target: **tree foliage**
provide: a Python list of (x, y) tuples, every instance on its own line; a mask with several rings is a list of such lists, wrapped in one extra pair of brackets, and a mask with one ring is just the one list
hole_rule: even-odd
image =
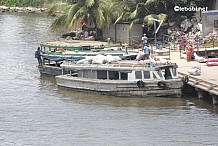
[(89, 25), (101, 29), (104, 27), (106, 27), (113, 22), (113, 18), (114, 20), (116, 16), (116, 10), (113, 10), (113, 5), (112, 0), (74, 0), (74, 1), (62, 3), (58, 3), (54, 5), (50, 8), (49, 14), (52, 15), (58, 11), (61, 11), (62, 13), (52, 24), (52, 30), (56, 30), (61, 27), (69, 28), (73, 25), (76, 20), (81, 19)]
[[(54, 30), (60, 27), (71, 27), (75, 21), (75, 20), (80, 18), (84, 21), (88, 23), (93, 24), (98, 28), (102, 28), (109, 25), (111, 23), (115, 24), (119, 22), (131, 22), (131, 27), (135, 23), (145, 23), (148, 25), (152, 25), (154, 21), (148, 21), (148, 18), (152, 17), (161, 20), (168, 21), (172, 21), (176, 19), (181, 19), (181, 15), (190, 16), (195, 12), (175, 12), (174, 9), (175, 6), (184, 6), (188, 7), (195, 6), (203, 6), (205, 0), (64, 0), (66, 1), (61, 0), (62, 3), (55, 4), (50, 10), (49, 14), (55, 13), (55, 11), (63, 11), (63, 13), (56, 19), (52, 25), (52, 27)], [(55, 1), (50, 0), (51, 2)]]

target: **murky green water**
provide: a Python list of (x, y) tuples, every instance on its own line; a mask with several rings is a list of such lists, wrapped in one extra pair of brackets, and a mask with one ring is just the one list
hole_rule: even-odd
[[(89, 145), (100, 146), (122, 146), (169, 145), (194, 145), (192, 146), (218, 145), (218, 108), (210, 103), (196, 100), (198, 99), (164, 98), (148, 98), (144, 99), (120, 98), (95, 94), (78, 92), (72, 91), (57, 87), (53, 77), (45, 76), (41, 76), (36, 68), (37, 62), (34, 56), (34, 51), (42, 40), (55, 39), (59, 37), (49, 32), (48, 29), (51, 22), (51, 18), (36, 14), (12, 14), (0, 13), (0, 146), (72, 146), (76, 145), (81, 146)], [(189, 101), (195, 105), (188, 105)]]

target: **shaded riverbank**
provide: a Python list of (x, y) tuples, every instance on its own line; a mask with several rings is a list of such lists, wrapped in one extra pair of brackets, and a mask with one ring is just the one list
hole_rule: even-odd
[(30, 7), (14, 7), (0, 6), (0, 12), (13, 12), (28, 13), (46, 13), (47, 8), (46, 10), (46, 8), (42, 8)]

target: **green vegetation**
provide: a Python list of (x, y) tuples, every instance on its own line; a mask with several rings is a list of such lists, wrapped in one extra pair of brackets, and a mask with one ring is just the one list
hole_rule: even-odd
[(50, 9), (49, 14), (52, 15), (58, 11), (64, 12), (53, 22), (52, 27), (52, 29), (55, 30), (58, 28), (63, 27), (70, 28), (74, 23), (77, 19), (82, 19), (83, 22), (85, 22), (90, 25), (94, 25), (94, 27), (101, 29), (106, 26), (109, 26), (109, 24), (113, 23), (116, 17), (118, 17), (118, 10), (120, 9), (115, 9), (114, 4), (113, 6), (112, 0), (79, 0), (74, 2), (66, 3), (60, 3), (56, 4)]
[[(188, 18), (194, 14), (194, 12), (174, 12), (174, 6), (179, 6), (183, 7), (184, 6), (188, 7), (195, 6), (203, 6), (205, 0), (197, 0), (199, 1), (193, 0), (64, 0), (57, 2), (50, 0), (50, 3), (52, 3), (52, 6), (49, 12), (50, 15), (58, 15), (57, 19), (53, 22), (52, 27), (53, 30), (57, 30), (59, 28), (70, 28), (74, 23), (77, 19), (81, 19), (85, 22), (89, 24), (93, 24), (97, 28), (101, 29), (104, 27), (108, 27), (111, 23), (115, 24), (119, 22), (131, 22), (131, 25), (135, 23), (145, 23), (148, 27), (152, 25), (154, 21), (148, 21), (150, 17), (165, 21), (166, 22), (175, 22), (179, 24), (185, 19), (180, 16), (187, 16)], [(55, 12), (62, 12), (60, 15)]]
[(57, 30), (60, 28), (71, 28), (76, 21), (76, 20), (80, 19), (84, 22), (95, 27), (96, 28), (101, 29), (107, 27), (111, 24), (115, 24), (121, 22), (131, 22), (130, 28), (134, 23), (142, 24), (143, 23), (147, 26), (144, 26), (148, 28), (153, 25), (153, 21), (149, 21), (149, 18), (155, 18), (161, 20), (165, 22), (175, 22), (178, 26), (185, 18), (189, 18), (193, 16), (194, 12), (178, 12), (174, 11), (174, 7), (177, 6), (185, 7), (198, 6), (203, 7), (207, 0), (0, 0), (0, 5), (11, 6), (20, 6), (25, 7), (29, 6), (36, 7), (46, 7), (50, 9), (49, 14), (58, 17), (51, 26), (52, 30)]

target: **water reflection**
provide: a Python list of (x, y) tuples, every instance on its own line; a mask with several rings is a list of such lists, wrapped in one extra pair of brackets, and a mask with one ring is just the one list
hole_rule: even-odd
[(88, 104), (105, 105), (119, 107), (137, 107), (141, 108), (146, 107), (167, 108), (178, 108), (185, 109), (198, 108), (202, 110), (207, 110), (211, 112), (211, 113), (215, 113), (218, 114), (218, 107), (215, 105), (211, 105), (211, 101), (206, 102), (205, 100), (199, 100), (196, 98), (186, 97), (188, 98), (164, 98), (158, 97), (136, 98), (124, 98), (112, 96), (105, 95), (98, 93), (93, 92), (81, 91), (71, 89), (62, 87), (58, 87), (56, 84), (55, 76), (44, 75), (40, 75), (40, 86), (41, 90), (51, 90), (55, 91), (62, 101), (67, 102), (74, 102), (84, 104)]
[(143, 107), (147, 106), (156, 107), (174, 107), (178, 106), (185, 105), (185, 101), (180, 98), (162, 98), (158, 97), (138, 98), (125, 98), (117, 97), (113, 96), (103, 95), (99, 93), (89, 92), (81, 91), (77, 91), (72, 89), (60, 87), (58, 87), (57, 92), (60, 96), (62, 100), (67, 101), (71, 101), (75, 102), (76, 101), (88, 104), (99, 104), (115, 106), (126, 106)]
[(212, 105), (211, 103), (213, 102), (210, 100), (203, 100), (199, 99), (197, 97), (193, 98), (189, 98), (187, 101), (188, 104), (190, 102), (194, 104), (192, 105), (188, 105), (192, 107), (193, 106), (200, 109), (201, 110), (207, 110), (212, 113), (218, 114), (218, 106), (216, 105)]

